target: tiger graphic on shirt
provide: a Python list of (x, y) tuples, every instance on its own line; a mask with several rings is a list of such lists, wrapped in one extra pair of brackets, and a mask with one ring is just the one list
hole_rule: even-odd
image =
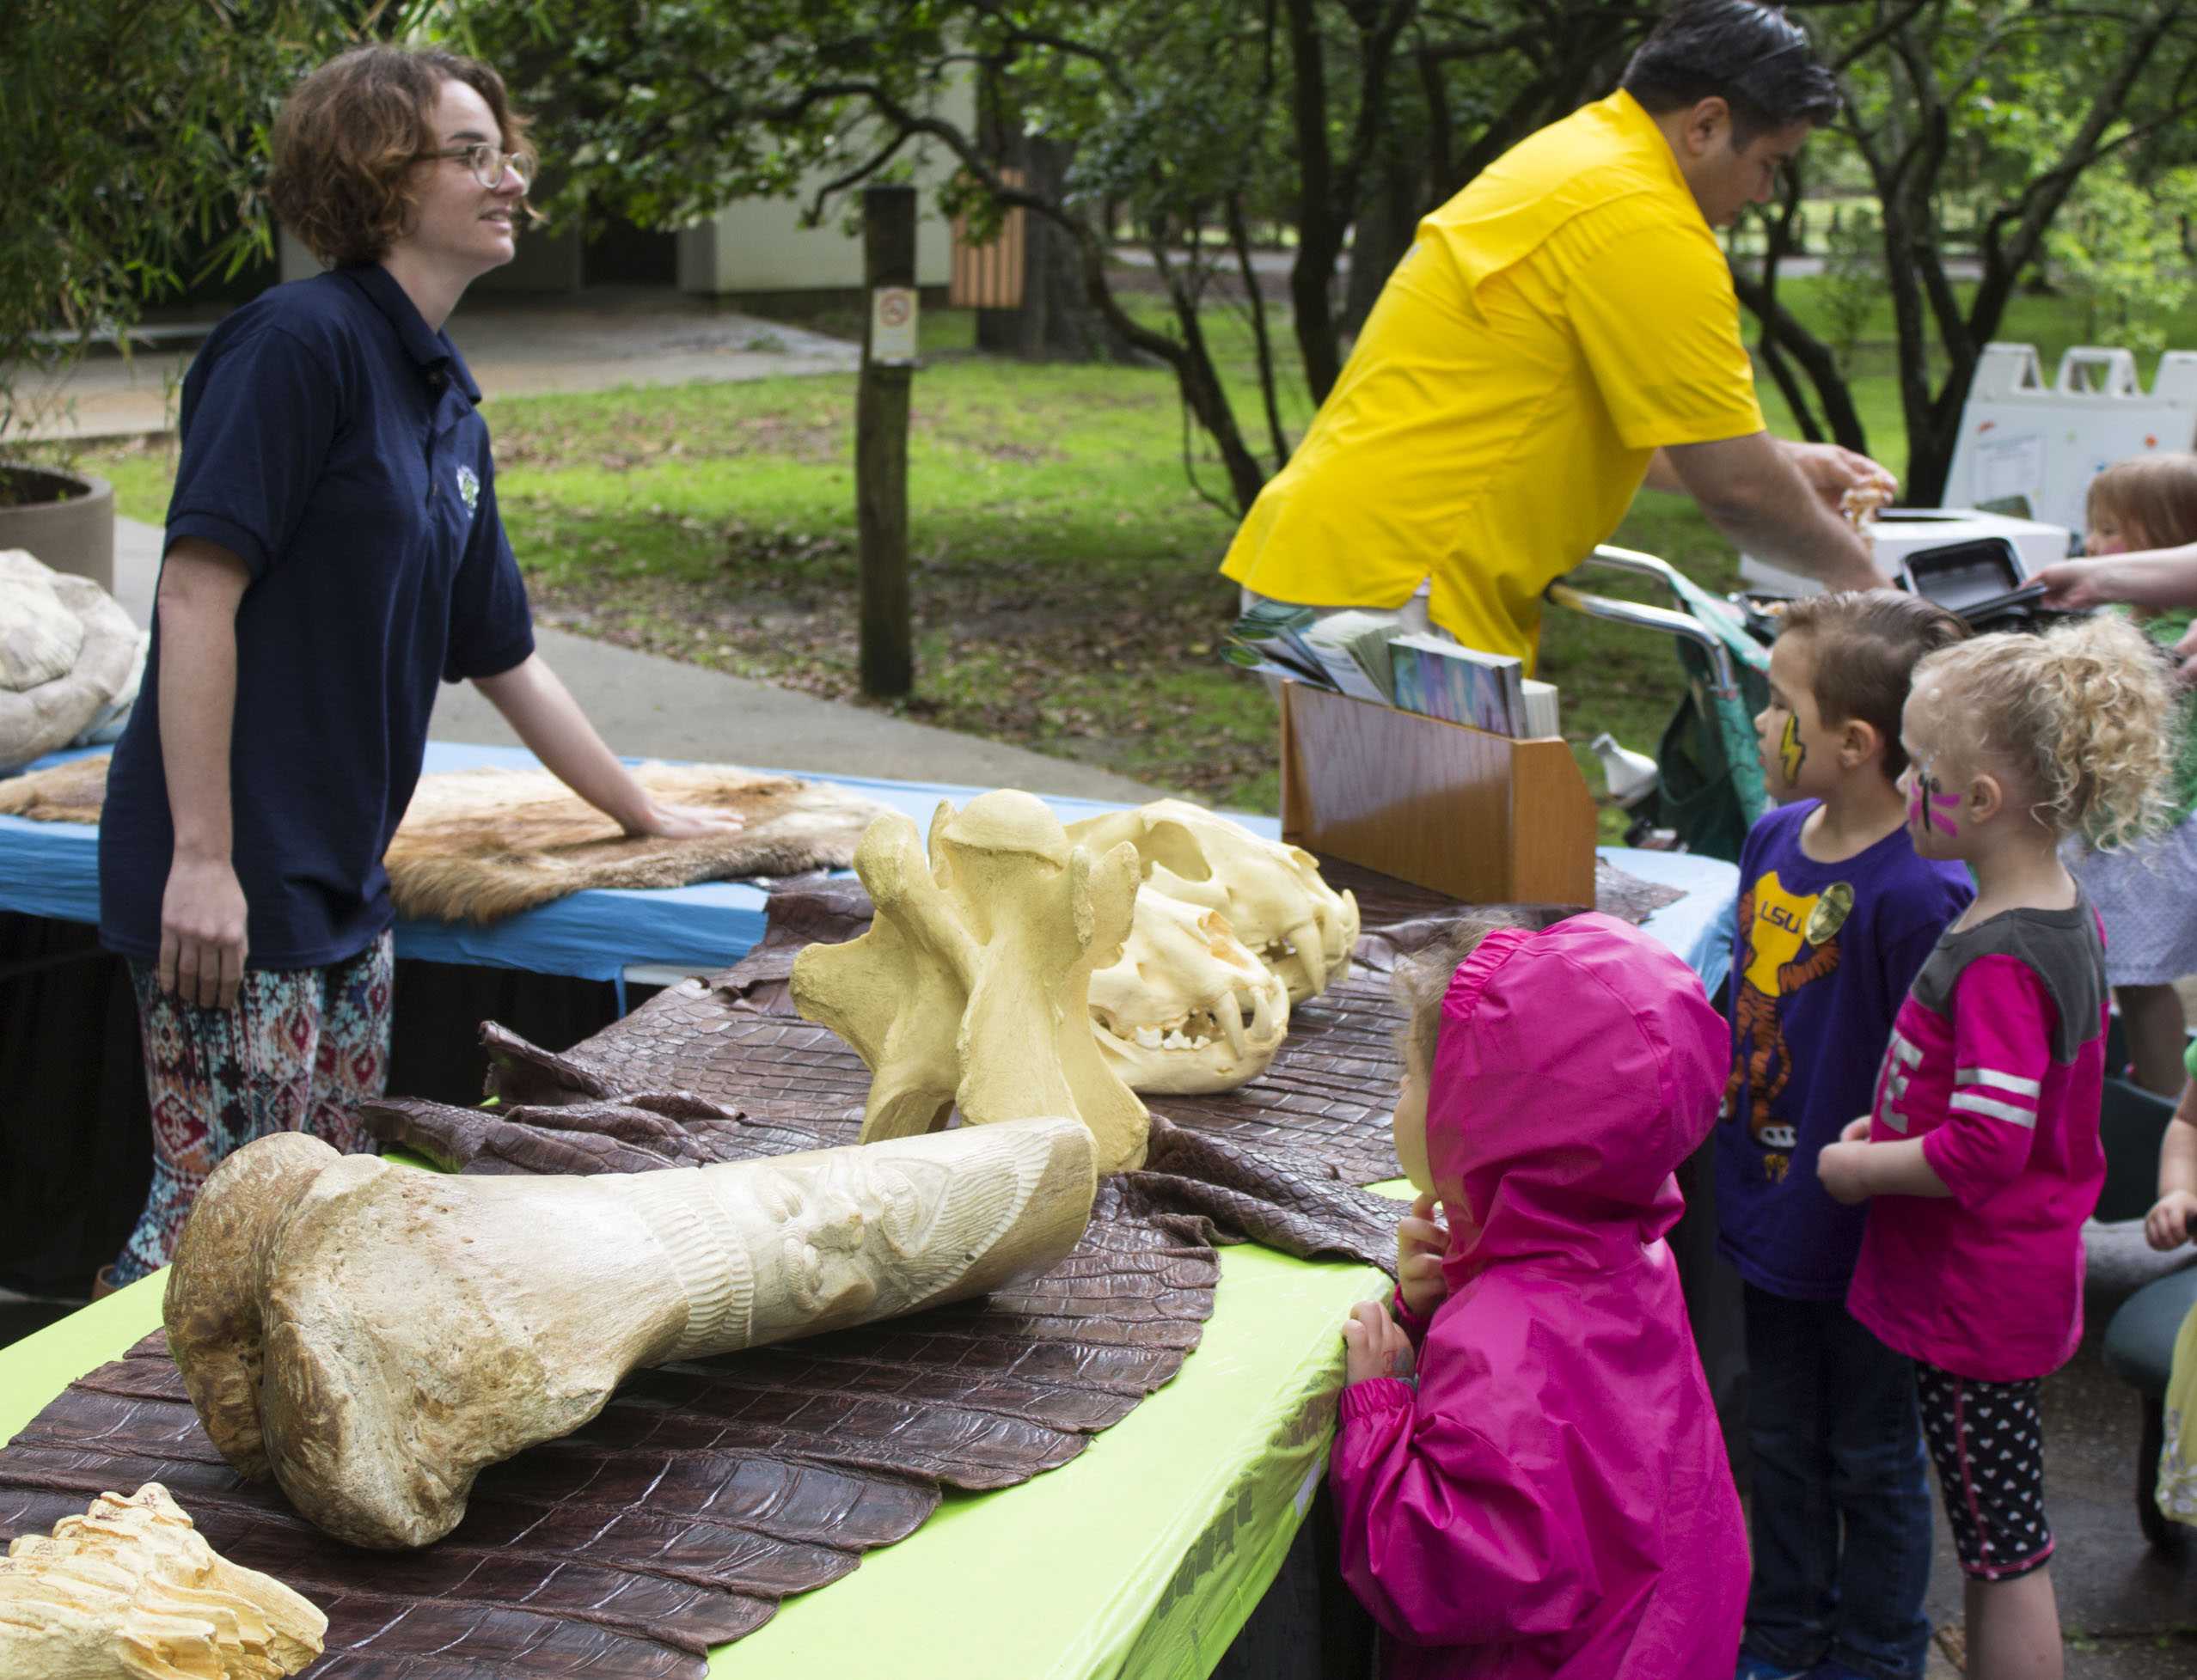
[(1854, 905), (1852, 889), (1842, 881), (1806, 895), (1786, 889), (1775, 869), (1766, 871), (1742, 892), (1736, 912), (1741, 940), (1734, 980), (1735, 1056), (1725, 1096), (1725, 1115), (1736, 1115), (1742, 1082), (1747, 1093), (1750, 1136), (1766, 1153), (1764, 1170), (1773, 1180), (1782, 1180), (1796, 1140), (1795, 1127), (1778, 1115), (1778, 1105), (1792, 1077), (1792, 1060), (1782, 1030), (1781, 1005), (1793, 993), (1835, 972), (1841, 956), (1838, 934)]

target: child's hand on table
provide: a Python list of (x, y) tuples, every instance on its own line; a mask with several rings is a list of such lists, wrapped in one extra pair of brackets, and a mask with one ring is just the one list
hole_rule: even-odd
[(1835, 1200), (1849, 1206), (1867, 1200), (1870, 1194), (1863, 1174), (1871, 1126), (1870, 1117), (1864, 1115), (1851, 1121), (1841, 1131), (1839, 1141), (1826, 1146), (1818, 1155), (1817, 1171), (1827, 1192)]
[(2187, 1190), (2174, 1190), (2161, 1197), (2145, 1219), (2145, 1238), (2151, 1248), (2165, 1253), (2197, 1237), (2192, 1226), (2197, 1224), (2197, 1195)]
[(1436, 1219), (1437, 1199), (1430, 1193), (1422, 1193), (1413, 1202), (1410, 1213), (1399, 1222), (1397, 1245), (1398, 1289), (1406, 1308), (1421, 1318), (1429, 1317), (1446, 1298), (1448, 1290), (1441, 1271), (1442, 1258), (1449, 1245), (1450, 1234), (1447, 1225)]
[(1384, 1302), (1368, 1301), (1357, 1304), (1341, 1331), (1346, 1346), (1346, 1383), (1354, 1384), (1381, 1378), (1409, 1378), (1414, 1371), (1414, 1359), (1409, 1338), (1394, 1323)]

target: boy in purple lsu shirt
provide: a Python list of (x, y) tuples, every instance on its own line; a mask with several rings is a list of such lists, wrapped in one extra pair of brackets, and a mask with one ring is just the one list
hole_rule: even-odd
[(1850, 1317), (1844, 1304), (1863, 1235), (1864, 1209), (1834, 1203), (1816, 1177), (1815, 1155), (1870, 1104), (1872, 1077), (1903, 995), (1943, 930), (1970, 898), (1965, 870), (1919, 858), (1906, 834), (1899, 721), (1916, 661), (1967, 634), (1954, 615), (1911, 596), (1882, 591), (1815, 596), (1792, 604), (1771, 656), (1771, 704), (1755, 718), (1766, 783), (1781, 804), (1759, 821), (1744, 846), (1731, 987), (1734, 1060), (1718, 1139), (1717, 1195), (1720, 1249), (1741, 1271), (1746, 1298), (1753, 1571), (1740, 1678), (1919, 1680), (1930, 1627), (1922, 1612), (1932, 1531), (1911, 1360), (1885, 1347)]

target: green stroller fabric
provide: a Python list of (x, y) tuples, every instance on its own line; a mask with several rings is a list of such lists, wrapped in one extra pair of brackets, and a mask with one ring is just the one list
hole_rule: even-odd
[(1746, 834), (1770, 803), (1760, 768), (1753, 718), (1767, 702), (1768, 651), (1748, 631), (1738, 609), (1683, 577), (1674, 574), (1672, 585), (1682, 608), (1714, 633), (1729, 655), (1736, 687), (1724, 688), (1706, 650), (1681, 638), (1677, 648), (1687, 676), (1687, 693), (1666, 728), (1657, 754), (1662, 780), (1655, 797), (1657, 826), (1674, 829), (1688, 852), (1736, 863)]

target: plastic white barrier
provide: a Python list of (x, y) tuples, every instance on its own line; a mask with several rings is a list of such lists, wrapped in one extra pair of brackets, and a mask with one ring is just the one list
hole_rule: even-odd
[(2133, 353), (2121, 348), (2080, 346), (2065, 351), (2052, 385), (2045, 385), (2034, 346), (1994, 342), (1985, 347), (1967, 403), (1943, 498), (1949, 506), (1979, 506), (2024, 498), (2032, 518), (2082, 530), (2088, 485), (2098, 472), (2116, 461), (2156, 450), (2188, 450), (2197, 438), (2197, 351), (2169, 351), (2162, 357), (2150, 392), (2142, 389)]
[[(2133, 353), (2121, 347), (2077, 346), (2064, 352), (2052, 383), (2046, 384), (2034, 345), (1994, 342), (1984, 348), (1967, 402), (1940, 509), (1888, 509), (1872, 528), (1876, 559), (1896, 576), (1904, 556), (1916, 549), (1985, 536), (2005, 536), (2016, 545), (2025, 575), (2067, 554), (2072, 536), (2083, 531), (2088, 486), (2099, 471), (2118, 461), (2156, 450), (2188, 450), (2197, 443), (2197, 351), (2169, 351), (2163, 356), (2148, 393), (2141, 385)], [(1817, 584), (1744, 555), (1741, 576), (1753, 588), (1780, 593), (1810, 593)], [(2024, 507), (2027, 519), (2004, 510)]]

